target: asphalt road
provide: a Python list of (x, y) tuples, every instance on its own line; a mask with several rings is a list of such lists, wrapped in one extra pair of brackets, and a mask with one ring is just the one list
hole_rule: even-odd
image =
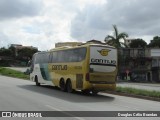
[[(34, 85), (34, 82), (29, 81), (20, 79), (2, 76), (0, 76), (0, 111), (159, 111), (160, 109), (160, 104), (159, 102), (140, 99), (121, 96), (114, 95), (103, 93), (101, 93), (96, 96), (88, 95), (84, 95), (80, 92), (72, 93), (66, 93), (59, 90), (53, 87), (45, 86), (38, 87)], [(69, 120), (71, 119), (85, 120), (97, 120), (97, 118), (90, 118), (70, 117), (72, 118), (64, 118)], [(114, 117), (110, 118), (106, 118), (112, 120), (114, 119), (117, 120), (121, 120), (121, 118), (112, 118)], [(144, 118), (140, 117), (142, 118), (134, 118), (134, 119), (135, 120), (141, 120)], [(60, 120), (65, 119), (63, 118), (53, 118)], [(124, 120), (124, 119), (128, 119), (132, 120), (133, 118), (122, 118)], [(150, 120), (150, 118), (145, 118), (145, 120)], [(152, 118), (152, 120), (157, 120), (157, 118)], [(54, 119), (52, 118), (44, 118), (47, 119)], [(105, 118), (98, 118), (99, 119), (107, 119)]]

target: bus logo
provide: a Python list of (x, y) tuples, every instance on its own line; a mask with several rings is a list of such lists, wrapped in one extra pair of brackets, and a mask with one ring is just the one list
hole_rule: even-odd
[(105, 49), (101, 49), (103, 50), (96, 50), (103, 56), (107, 56), (108, 54), (111, 50)]

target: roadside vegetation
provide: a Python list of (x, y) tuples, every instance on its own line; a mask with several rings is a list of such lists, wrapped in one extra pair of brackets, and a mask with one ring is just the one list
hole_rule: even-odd
[(2, 75), (12, 77), (24, 79), (28, 80), (29, 79), (29, 75), (26, 75), (22, 72), (14, 70), (8, 68), (0, 67), (0, 75)]
[(24, 46), (19, 47), (13, 46), (12, 45), (7, 48), (4, 47), (0, 48), (0, 66), (4, 67), (15, 66), (27, 66), (28, 64), (28, 62), (32, 57), (34, 53), (38, 52), (38, 49), (33, 47), (29, 48)]
[(133, 95), (137, 95), (137, 97), (140, 96), (149, 97), (154, 98), (158, 98), (160, 101), (160, 92), (158, 91), (152, 91), (139, 89), (127, 87), (117, 87), (116, 90), (117, 93), (122, 93), (127, 94), (132, 96)]

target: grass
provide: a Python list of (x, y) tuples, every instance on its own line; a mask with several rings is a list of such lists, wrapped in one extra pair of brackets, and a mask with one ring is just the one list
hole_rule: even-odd
[(2, 75), (12, 77), (23, 79), (29, 80), (27, 79), (29, 79), (29, 75), (26, 75), (22, 72), (14, 70), (7, 68), (0, 67), (0, 75)]
[(133, 95), (137, 95), (151, 97), (156, 98), (160, 98), (160, 92), (158, 91), (152, 91), (139, 89), (127, 87), (117, 87), (116, 90), (116, 92), (121, 93), (125, 93)]

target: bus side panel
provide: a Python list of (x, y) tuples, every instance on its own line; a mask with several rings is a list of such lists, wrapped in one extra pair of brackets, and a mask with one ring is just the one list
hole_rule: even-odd
[[(72, 88), (75, 89), (75, 90), (80, 88), (81, 85), (82, 87), (84, 86), (79, 84), (81, 83), (82, 85), (83, 81), (82, 79), (83, 77), (84, 69), (83, 64), (83, 60), (82, 62), (78, 62), (66, 63), (51, 63), (49, 66), (49, 68), (51, 79), (54, 85), (59, 87), (59, 82), (61, 78), (64, 79), (64, 80), (66, 84), (67, 79), (70, 79), (72, 83)], [(78, 79), (79, 81), (76, 80)]]
[(33, 70), (33, 71), (30, 75), (30, 79), (31, 81), (35, 81), (35, 76), (37, 76), (38, 80), (38, 82), (42, 84), (53, 85), (54, 87), (54, 84), (52, 84), (51, 79), (49, 74), (48, 63), (43, 63), (45, 64), (35, 64)]

